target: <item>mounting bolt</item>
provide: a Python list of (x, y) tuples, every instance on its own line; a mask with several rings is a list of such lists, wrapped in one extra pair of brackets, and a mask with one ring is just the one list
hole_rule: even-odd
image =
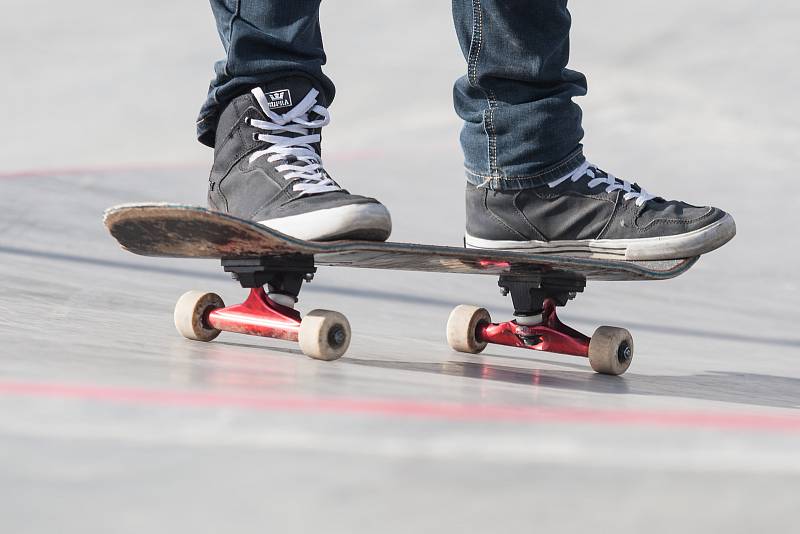
[(305, 281), (310, 283), (314, 278), (314, 273), (308, 273), (304, 275), (304, 279)]
[(568, 298), (571, 300), (576, 298), (577, 294), (577, 292), (573, 291), (568, 293)]
[(509, 292), (508, 288), (504, 287), (501, 287), (500, 291), (502, 296), (506, 296), (510, 293)]

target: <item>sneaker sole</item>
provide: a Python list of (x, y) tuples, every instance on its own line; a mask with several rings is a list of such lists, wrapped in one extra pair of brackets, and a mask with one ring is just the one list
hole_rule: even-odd
[(259, 221), (258, 223), (295, 238), (311, 241), (324, 241), (348, 239), (378, 241), (385, 241), (391, 233), (392, 224), (389, 212), (382, 204), (372, 203), (363, 203), (339, 206), (334, 208), (323, 209), (285, 217)]
[(519, 250), (539, 254), (558, 254), (567, 256), (588, 257), (602, 259), (633, 260), (657, 260), (680, 259), (701, 255), (721, 247), (735, 236), (736, 230), (734, 219), (730, 214), (726, 214), (723, 218), (705, 227), (687, 233), (660, 237), (628, 239), (572, 240), (544, 242), (540, 241), (485, 240), (465, 234), (465, 245), (470, 248), (501, 250)]

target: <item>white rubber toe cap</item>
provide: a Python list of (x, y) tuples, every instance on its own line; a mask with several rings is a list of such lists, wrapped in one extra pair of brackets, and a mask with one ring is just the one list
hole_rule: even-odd
[(387, 208), (379, 202), (351, 204), (279, 218), (260, 221), (258, 223), (295, 238), (312, 241), (319, 240), (356, 239), (379, 241), (385, 241), (390, 235), (392, 226), (391, 217)]

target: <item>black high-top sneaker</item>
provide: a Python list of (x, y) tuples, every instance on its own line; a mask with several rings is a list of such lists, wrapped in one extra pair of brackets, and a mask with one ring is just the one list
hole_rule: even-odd
[(534, 253), (553, 253), (570, 256), (628, 260), (657, 260), (686, 258), (706, 253), (720, 247), (734, 237), (736, 229), (732, 216), (717, 208), (693, 206), (684, 202), (664, 199), (651, 194), (637, 185), (619, 179), (586, 162), (570, 174), (529, 189), (510, 191), (495, 191), (468, 184), (466, 194), (467, 225), (465, 243), (468, 247), (494, 249), (522, 250)]
[(208, 203), (212, 209), (254, 221), (289, 235), (306, 240), (356, 239), (382, 241), (387, 239), (391, 231), (391, 220), (388, 210), (375, 199), (351, 194), (339, 186), (324, 169), (321, 157), (321, 128), (329, 123), (329, 114), (312, 80), (301, 75), (293, 75), (274, 80), (265, 86), (255, 88), (231, 101), (222, 112), (217, 129), (214, 161), (209, 181)]

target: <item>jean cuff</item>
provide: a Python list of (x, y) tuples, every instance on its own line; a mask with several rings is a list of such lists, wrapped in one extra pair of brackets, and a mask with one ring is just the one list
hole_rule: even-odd
[(469, 169), (465, 169), (467, 181), (473, 185), (485, 187), (491, 190), (503, 191), (529, 189), (543, 185), (572, 172), (586, 161), (580, 144), (572, 153), (560, 162), (534, 174), (521, 176), (501, 177), (494, 175), (487, 175), (474, 172)]
[(211, 113), (207, 113), (199, 118), (196, 123), (196, 134), (198, 141), (207, 146), (213, 148), (215, 144), (216, 122), (218, 116)]

